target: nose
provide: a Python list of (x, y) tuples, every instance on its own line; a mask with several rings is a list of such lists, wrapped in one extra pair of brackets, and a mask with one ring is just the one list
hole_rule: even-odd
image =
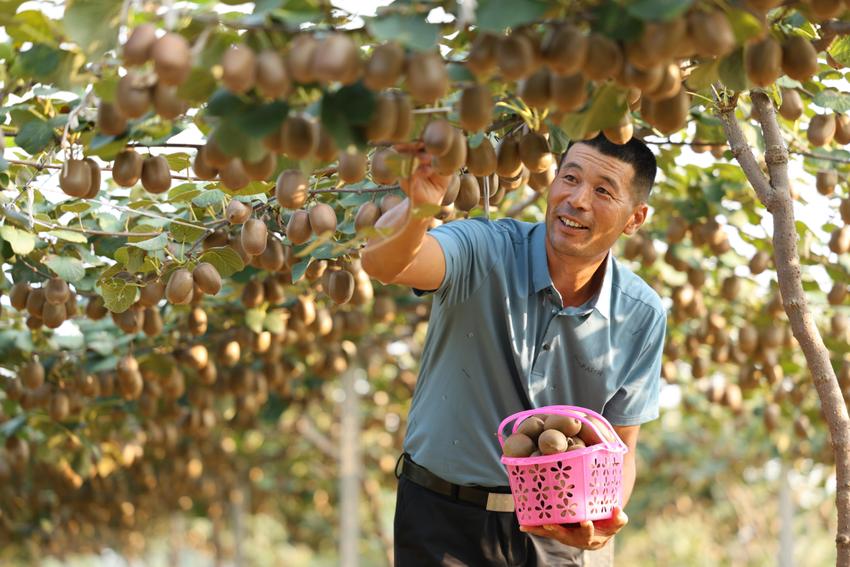
[(567, 203), (576, 210), (589, 210), (590, 206), (590, 200), (592, 189), (591, 185), (583, 181), (570, 188), (568, 191), (566, 199)]

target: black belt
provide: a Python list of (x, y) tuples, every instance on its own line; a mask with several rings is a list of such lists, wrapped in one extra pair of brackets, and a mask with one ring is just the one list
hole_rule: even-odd
[(442, 495), (492, 511), (505, 512), (514, 512), (514, 504), (509, 487), (494, 487), (490, 488), (458, 485), (445, 480), (432, 473), (425, 468), (413, 462), (408, 454), (404, 453), (400, 458), (401, 464), (400, 476), (403, 476), (412, 482), (427, 489)]

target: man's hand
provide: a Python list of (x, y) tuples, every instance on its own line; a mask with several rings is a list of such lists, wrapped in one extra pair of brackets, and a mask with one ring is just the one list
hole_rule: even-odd
[(566, 545), (587, 550), (595, 550), (602, 547), (618, 532), (628, 523), (628, 517), (621, 509), (615, 508), (610, 519), (582, 522), (576, 527), (569, 527), (557, 524), (538, 526), (520, 526), (521, 531), (535, 535), (554, 539)]
[(431, 156), (423, 151), (420, 147), (409, 144), (399, 144), (394, 148), (401, 153), (411, 153), (418, 163), (415, 170), (410, 177), (400, 179), (400, 185), (405, 194), (409, 197), (412, 206), (427, 204), (441, 205), (449, 185), (450, 177), (437, 174), (431, 167)]

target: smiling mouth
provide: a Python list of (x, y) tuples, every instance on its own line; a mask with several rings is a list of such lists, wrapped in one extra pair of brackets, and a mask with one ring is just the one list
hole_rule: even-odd
[(569, 219), (559, 215), (558, 219), (561, 223), (563, 225), (567, 227), (576, 229), (587, 230), (587, 227)]

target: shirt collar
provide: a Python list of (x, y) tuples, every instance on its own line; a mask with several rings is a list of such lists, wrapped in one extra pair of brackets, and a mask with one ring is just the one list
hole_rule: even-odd
[[(553, 285), (548, 266), (545, 241), (546, 235), (545, 223), (539, 223), (537, 229), (532, 234), (531, 260), (533, 292), (537, 293)], [(596, 296), (595, 301), (591, 300), (590, 308), (595, 309), (604, 317), (610, 320), (610, 310), (613, 272), (613, 255), (610, 250), (605, 259), (605, 271), (601, 287)]]

